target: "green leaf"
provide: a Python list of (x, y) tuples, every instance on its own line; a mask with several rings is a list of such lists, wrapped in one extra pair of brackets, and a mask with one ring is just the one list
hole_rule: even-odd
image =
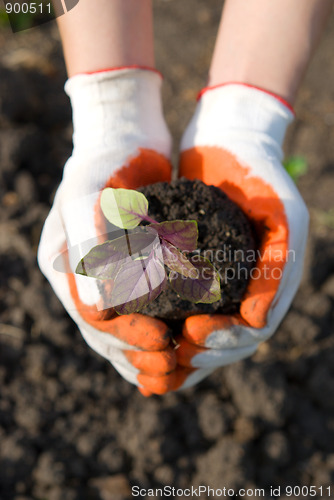
[(189, 258), (190, 262), (193, 264), (197, 271), (197, 276), (193, 278), (186, 277), (174, 272), (170, 273), (169, 277), (170, 283), (175, 292), (183, 299), (196, 303), (212, 303), (221, 299), (220, 282), (219, 274), (209, 260), (202, 257), (196, 256), (196, 258)]
[(297, 182), (299, 178), (307, 173), (308, 167), (306, 160), (302, 157), (294, 156), (296, 157), (291, 157), (286, 159), (283, 163), (283, 166), (294, 181), (295, 182)]
[(118, 227), (125, 229), (132, 229), (138, 226), (141, 221), (147, 216), (148, 208), (148, 201), (144, 195), (134, 190), (106, 188), (102, 191), (100, 204), (105, 217), (113, 224)]

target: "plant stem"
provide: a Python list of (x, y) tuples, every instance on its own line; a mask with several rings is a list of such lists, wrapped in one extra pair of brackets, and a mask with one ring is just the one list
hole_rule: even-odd
[(131, 250), (131, 246), (128, 234), (128, 230), (126, 228), (125, 230), (125, 234), (128, 250), (129, 255), (131, 256), (132, 254)]
[(157, 224), (159, 223), (147, 215), (146, 216), (142, 217), (144, 216), (141, 216), (143, 220), (144, 220), (151, 223)]

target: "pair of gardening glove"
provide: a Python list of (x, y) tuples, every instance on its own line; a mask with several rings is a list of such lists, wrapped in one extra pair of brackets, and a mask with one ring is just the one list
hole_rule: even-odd
[(106, 358), (126, 380), (137, 385), (144, 395), (160, 394), (192, 386), (220, 367), (252, 355), (260, 344), (274, 333), (289, 307), (297, 289), (301, 278), (308, 226), (308, 212), (298, 191), (282, 165), (282, 144), (287, 126), (293, 118), (293, 112), (285, 102), (265, 91), (243, 84), (229, 84), (202, 90), (195, 113), (182, 139), (179, 175), (219, 187), (243, 210), (253, 224), (258, 242), (258, 256), (255, 269), (237, 315), (196, 315), (185, 320), (177, 348), (171, 341), (167, 325), (163, 321), (138, 313), (118, 317), (111, 308), (105, 307), (104, 298), (108, 294), (107, 283), (73, 273), (79, 260), (96, 244), (105, 240), (109, 231), (100, 215), (99, 196), (104, 187), (136, 189), (140, 186), (170, 180), (171, 170), (170, 158), (171, 138), (163, 117), (160, 92), (162, 79), (157, 71), (141, 68), (126, 68), (74, 76), (64, 85), (73, 107), (74, 143), (73, 153), (64, 168), (64, 175), (42, 233), (38, 254), (39, 265), (66, 309), (78, 326), (86, 342), (97, 352)]

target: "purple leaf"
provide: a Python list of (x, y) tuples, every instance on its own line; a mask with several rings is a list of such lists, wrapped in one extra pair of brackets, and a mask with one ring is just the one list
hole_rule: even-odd
[(86, 256), (82, 258), (77, 267), (75, 273), (98, 279), (112, 279), (114, 278), (128, 256), (120, 252), (115, 252), (109, 241), (105, 241), (103, 244), (93, 247)]
[(162, 252), (164, 263), (169, 269), (176, 272), (188, 277), (196, 276), (196, 269), (193, 264), (189, 261), (187, 257), (181, 253), (178, 249), (169, 243), (168, 241), (162, 240)]
[(193, 251), (197, 249), (198, 229), (197, 222), (189, 220), (184, 221), (182, 220), (176, 220), (172, 221), (167, 221), (159, 223), (155, 223), (148, 225), (157, 231), (160, 237), (166, 240), (178, 248), (185, 251)]
[(219, 274), (209, 261), (205, 258), (196, 256), (196, 259), (189, 259), (196, 269), (197, 271), (197, 278), (195, 279), (186, 277), (174, 272), (170, 273), (169, 278), (172, 287), (181, 298), (196, 303), (212, 303), (220, 300), (221, 296)]
[(149, 255), (153, 249), (160, 245), (160, 241), (157, 232), (154, 230), (143, 227), (139, 227), (131, 231), (127, 231), (125, 235), (110, 241), (112, 247), (114, 251), (124, 253), (128, 255), (143, 254)]
[(111, 297), (111, 305), (118, 314), (131, 314), (140, 310), (152, 301), (155, 300), (165, 287), (167, 283), (166, 275), (163, 264), (153, 250), (150, 255), (144, 260), (133, 260), (121, 268), (116, 277)]
[(158, 235), (153, 230), (147, 231), (143, 228), (138, 228), (119, 238), (113, 240), (109, 240), (92, 248), (79, 263), (76, 269), (76, 273), (99, 279), (114, 279), (121, 266), (128, 265), (136, 257), (142, 255), (149, 255), (154, 247), (156, 249), (160, 242)]

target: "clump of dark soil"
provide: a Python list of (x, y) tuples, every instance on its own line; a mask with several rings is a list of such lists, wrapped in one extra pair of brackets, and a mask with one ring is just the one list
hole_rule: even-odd
[(215, 186), (208, 186), (199, 180), (192, 181), (182, 178), (168, 183), (162, 182), (139, 188), (149, 201), (149, 216), (160, 222), (167, 220), (196, 220), (198, 224), (198, 249), (196, 253), (209, 259), (220, 275), (222, 297), (220, 301), (210, 304), (194, 303), (180, 298), (170, 286), (159, 297), (145, 308), (145, 314), (166, 319), (172, 319), (182, 320), (191, 315), (212, 313), (229, 314), (238, 312), (240, 303), (247, 286), (249, 274), (254, 263), (249, 259), (250, 251), (255, 250), (255, 243), (250, 222), (238, 206), (230, 200), (228, 196)]

